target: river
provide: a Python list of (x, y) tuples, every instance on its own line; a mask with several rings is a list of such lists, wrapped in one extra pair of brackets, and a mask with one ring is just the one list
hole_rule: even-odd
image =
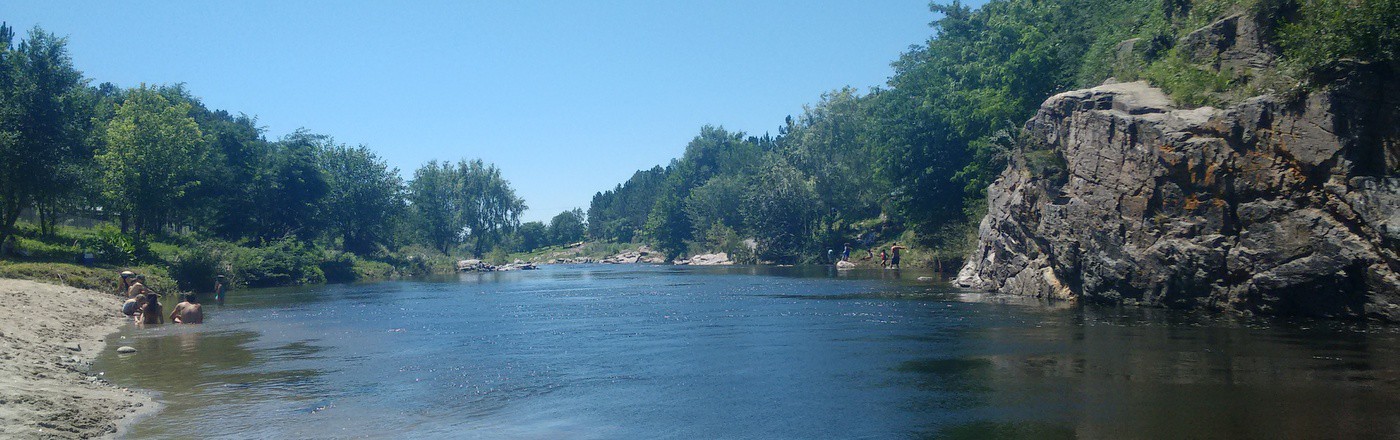
[(1396, 438), (1400, 427), (1400, 327), (1321, 320), (1222, 317), (1146, 308), (1085, 306), (977, 294), (914, 279), (928, 273), (880, 270), (837, 272), (826, 268), (619, 266), (549, 266), (537, 271), (454, 275), (431, 279), (232, 292), (226, 306), (206, 305), (207, 324), (122, 330), (113, 345), (133, 345), (139, 352), (122, 356), (109, 349), (93, 366), (114, 384), (154, 391), (165, 408), (131, 427), (128, 438), (562, 438), (566, 439), (1084, 438)]

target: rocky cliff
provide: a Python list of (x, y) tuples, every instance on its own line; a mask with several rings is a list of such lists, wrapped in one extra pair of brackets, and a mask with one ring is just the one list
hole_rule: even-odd
[(1005, 293), (1172, 307), (1337, 317), (1369, 317), (1400, 322), (1400, 144), (1400, 95), (1396, 75), (1389, 66), (1341, 65), (1325, 90), (1290, 99), (1262, 95), (1229, 108), (1177, 109), (1162, 92), (1144, 83), (1111, 84), (1059, 94), (1047, 100), (1027, 125), (1021, 152), (988, 191), (989, 212), (980, 225), (980, 243), (960, 272), (957, 282), (963, 286)]

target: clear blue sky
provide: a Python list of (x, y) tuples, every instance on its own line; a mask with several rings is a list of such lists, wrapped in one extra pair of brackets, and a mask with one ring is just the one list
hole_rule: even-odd
[(123, 85), (184, 83), (211, 108), (255, 115), (271, 140), (303, 127), (345, 143), (367, 145), (408, 178), (418, 166), (431, 159), (481, 158), (497, 165), (530, 207), (523, 220), (546, 220), (564, 209), (587, 206), (593, 194), (625, 181), (636, 170), (669, 163), (705, 123), (756, 134), (775, 132), (785, 116), (798, 114), (824, 92), (848, 85), (864, 90), (884, 83), (898, 54), (928, 39), (933, 15), (923, 0), (776, 1), (503, 1), (379, 2), (317, 1), (7, 1), (0, 5), (0, 17), (22, 34), (35, 25), (67, 38), (76, 66), (95, 81)]

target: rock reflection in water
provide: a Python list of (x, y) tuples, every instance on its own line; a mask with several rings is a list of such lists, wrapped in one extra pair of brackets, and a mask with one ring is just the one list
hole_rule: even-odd
[(939, 399), (919, 402), (943, 410), (962, 410), (968, 420), (943, 425), (929, 437), (942, 438), (1386, 438), (1400, 429), (1400, 415), (1395, 410), (1400, 394), (1400, 341), (1391, 329), (1367, 330), (1364, 324), (1333, 322), (1288, 322), (1203, 317), (1156, 309), (1114, 309), (1089, 306), (1073, 314), (1034, 314), (1030, 320), (974, 329), (964, 334), (955, 357), (919, 359), (902, 363), (898, 371), (916, 375), (915, 385), (937, 391)]

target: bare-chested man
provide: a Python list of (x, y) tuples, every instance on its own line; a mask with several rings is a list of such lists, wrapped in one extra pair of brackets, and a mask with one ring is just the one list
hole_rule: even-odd
[(175, 323), (192, 324), (197, 324), (202, 323), (203, 319), (202, 308), (197, 299), (196, 294), (184, 294), (185, 300), (177, 304), (174, 308), (170, 316), (170, 320)]
[(136, 275), (135, 282), (131, 284), (127, 292), (129, 298), (133, 298), (139, 295), (151, 293), (153, 292), (144, 285), (145, 280), (144, 275)]
[(896, 241), (891, 247), (890, 251), (892, 255), (890, 268), (896, 269), (900, 269), (900, 263), (901, 259), (900, 250), (907, 249), (907, 247), (899, 245)]

